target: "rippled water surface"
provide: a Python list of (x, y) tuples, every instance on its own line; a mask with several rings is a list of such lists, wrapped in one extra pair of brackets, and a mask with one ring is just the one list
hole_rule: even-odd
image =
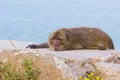
[(112, 40), (113, 38), (114, 44), (116, 49), (120, 49), (120, 0), (58, 0), (18, 0), (20, 1), (14, 0), (7, 1), (3, 0), (4, 1), (1, 0), (0, 3), (0, 39), (5, 40), (7, 40), (9, 36), (13, 39), (15, 40), (24, 41), (29, 41), (42, 42), (47, 41), (49, 33), (57, 29), (65, 27), (69, 27), (86, 26), (97, 27), (101, 29), (111, 36)]

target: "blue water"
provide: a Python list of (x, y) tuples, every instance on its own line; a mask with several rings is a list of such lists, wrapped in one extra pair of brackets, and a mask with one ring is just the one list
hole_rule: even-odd
[(25, 41), (29, 41), (42, 42), (47, 41), (48, 37), (50, 33), (51, 32), (57, 29), (65, 27), (69, 27), (86, 26), (97, 27), (101, 29), (111, 36), (111, 39), (112, 37), (116, 49), (120, 49), (120, 4), (120, 0), (58, 0), (18, 0), (7, 0), (9, 1), (3, 0), (4, 1), (1, 0), (0, 3), (0, 39), (5, 40), (7, 40), (9, 36), (14, 40)]

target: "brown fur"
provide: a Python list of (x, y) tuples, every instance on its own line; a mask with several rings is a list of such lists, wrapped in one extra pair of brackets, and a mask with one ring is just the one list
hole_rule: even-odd
[[(66, 28), (60, 29), (56, 31), (51, 34), (50, 34), (48, 42), (48, 45), (51, 49), (56, 50), (67, 50), (82, 49), (95, 49), (104, 50), (108, 48), (109, 49), (114, 49), (114, 47), (113, 43), (111, 39), (106, 33), (101, 30), (97, 28), (79, 27), (81, 28)], [(53, 40), (56, 40), (54, 39), (59, 40), (59, 41), (56, 41), (55, 45), (56, 44), (58, 43), (56, 42), (58, 42), (59, 45), (56, 46), (52, 44), (54, 44), (54, 42)]]
[[(66, 28), (60, 29), (54, 32), (53, 32), (50, 34), (48, 42), (40, 45), (32, 45), (32, 46), (32, 47), (37, 48), (43, 48), (48, 47), (53, 50), (59, 51), (66, 50), (84, 49), (97, 49), (101, 50), (110, 49), (114, 49), (114, 46), (112, 40), (106, 33), (101, 30), (97, 28), (96, 28), (81, 27), (77, 28)], [(31, 45), (28, 46), (29, 48), (30, 47)]]

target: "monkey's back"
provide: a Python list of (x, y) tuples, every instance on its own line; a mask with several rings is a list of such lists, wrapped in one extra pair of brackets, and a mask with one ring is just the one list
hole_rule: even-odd
[[(88, 49), (105, 49), (109, 48), (110, 49), (114, 49), (114, 46), (112, 40), (106, 33), (101, 30), (97, 28), (91, 28), (85, 27), (81, 27), (79, 28), (72, 28), (68, 29), (69, 34), (70, 36), (69, 35), (70, 39), (67, 41), (69, 41), (71, 45), (70, 46), (74, 48), (78, 48), (79, 50), (79, 48)], [(67, 32), (67, 29), (66, 30)]]

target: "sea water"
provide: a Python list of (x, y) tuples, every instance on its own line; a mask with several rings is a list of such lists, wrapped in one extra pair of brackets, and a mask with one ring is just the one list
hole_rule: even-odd
[(41, 43), (47, 41), (48, 37), (51, 32), (56, 30), (60, 28), (77, 27), (83, 26), (96, 27), (101, 29), (107, 33), (113, 40), (115, 47), (115, 49), (120, 49), (120, 4), (120, 0), (58, 0), (18, 0), (12, 0), (8, 1), (4, 0), (3, 1), (1, 0), (0, 3), (0, 39), (3, 40), (8, 40), (10, 36), (12, 38), (10, 39), (21, 41), (32, 41)]

